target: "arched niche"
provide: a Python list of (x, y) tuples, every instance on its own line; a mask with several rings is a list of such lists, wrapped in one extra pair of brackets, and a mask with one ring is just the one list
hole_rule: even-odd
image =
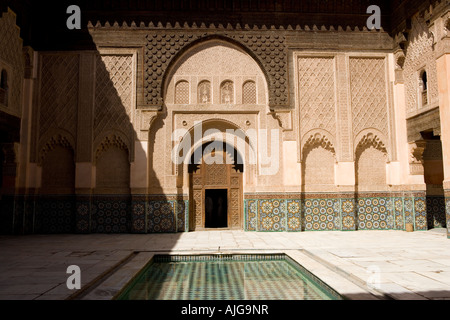
[(334, 146), (331, 140), (328, 138), (330, 135), (321, 131), (315, 131), (308, 133), (305, 137), (305, 142), (302, 149), (302, 181), (305, 191), (322, 191), (323, 188), (330, 188), (335, 186), (335, 172), (336, 154)]
[(356, 146), (355, 153), (355, 171), (356, 185), (359, 191), (384, 191), (387, 187), (387, 172), (386, 167), (388, 160), (388, 153), (384, 143), (375, 132), (368, 132), (362, 136)]
[(119, 136), (112, 135), (104, 139), (104, 140), (99, 146), (95, 155), (96, 173), (96, 192), (102, 194), (129, 194), (130, 190), (130, 169), (129, 150), (126, 144)]
[(50, 150), (48, 150), (45, 156), (42, 160), (42, 171), (41, 194), (66, 194), (70, 195), (74, 193), (75, 183), (75, 169), (74, 152), (70, 146), (61, 144), (54, 145)]
[(165, 105), (169, 107), (177, 103), (177, 86), (180, 81), (188, 81), (190, 85), (190, 105), (203, 105), (208, 98), (203, 99), (203, 94), (197, 90), (205, 89), (200, 84), (209, 82), (211, 87), (211, 91), (209, 95), (210, 103), (214, 105), (225, 104), (222, 93), (223, 85), (232, 82), (233, 86), (233, 95), (229, 97), (227, 104), (238, 105), (244, 104), (243, 99), (243, 85), (248, 82), (255, 84), (254, 88), (246, 88), (256, 91), (257, 100), (257, 104), (268, 105), (268, 87), (266, 77), (260, 66), (247, 52), (237, 45), (224, 39), (210, 39), (194, 45), (182, 53), (169, 68), (164, 78), (164, 99)]

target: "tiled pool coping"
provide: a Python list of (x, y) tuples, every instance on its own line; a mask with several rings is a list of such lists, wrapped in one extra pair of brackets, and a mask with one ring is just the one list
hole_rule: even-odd
[[(375, 300), (382, 299), (382, 297), (368, 288), (364, 288), (360, 285), (355, 284), (352, 280), (332, 270), (324, 264), (315, 260), (300, 250), (273, 251), (255, 250), (250, 250), (246, 251), (233, 251), (221, 253), (222, 256), (249, 257), (264, 256), (273, 259), (276, 257), (282, 257), (302, 270), (311, 278), (330, 290), (330, 292), (338, 294), (344, 299), (353, 300)], [(94, 288), (89, 288), (86, 293), (78, 298), (84, 300), (112, 300), (119, 296), (126, 287), (135, 280), (142, 270), (150, 264), (155, 257), (165, 257), (168, 259), (182, 261), (182, 259), (189, 259), (201, 257), (205, 259), (208, 257), (217, 256), (218, 252), (192, 252), (170, 251), (168, 252), (137, 252), (135, 257), (118, 270), (112, 274), (101, 283)]]

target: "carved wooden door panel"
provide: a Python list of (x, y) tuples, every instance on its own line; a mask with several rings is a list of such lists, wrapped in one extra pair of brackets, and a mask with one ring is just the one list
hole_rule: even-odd
[(207, 189), (218, 189), (227, 190), (228, 198), (228, 229), (242, 229), (242, 196), (243, 194), (242, 173), (234, 171), (232, 165), (222, 164), (207, 164), (203, 163), (198, 170), (191, 174), (191, 200), (190, 231), (205, 229), (205, 194)]
[(242, 191), (242, 173), (237, 173), (233, 170), (231, 170), (230, 177), (229, 205), (228, 207), (229, 213), (229, 227), (232, 229), (242, 229), (242, 217), (241, 213), (242, 209), (242, 201), (241, 197)]
[(198, 230), (204, 228), (203, 209), (203, 196), (202, 171), (200, 168), (196, 173), (192, 174), (191, 189), (191, 193), (192, 193), (191, 197), (192, 201), (191, 212), (194, 214), (190, 214), (190, 231)]

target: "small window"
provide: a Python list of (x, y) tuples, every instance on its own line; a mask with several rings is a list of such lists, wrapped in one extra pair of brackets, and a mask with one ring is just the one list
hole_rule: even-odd
[(422, 106), (424, 106), (428, 104), (428, 93), (427, 88), (428, 90), (428, 83), (426, 70), (421, 73), (420, 81), (421, 93)]
[(242, 95), (243, 93), (242, 101), (243, 99), (243, 104), (257, 104), (256, 85), (254, 81), (246, 81), (243, 86)]
[(181, 81), (176, 84), (175, 91), (175, 104), (188, 104), (190, 103), (189, 84), (187, 81)]
[(198, 103), (201, 104), (207, 104), (211, 103), (211, 83), (208, 81), (201, 81), (198, 87)]
[(221, 88), (221, 103), (224, 104), (233, 104), (234, 102), (234, 85), (232, 81), (226, 81), (222, 83)]
[(421, 77), (423, 89), (423, 91), (427, 91), (428, 82), (427, 81), (427, 74), (424, 70)]
[(0, 104), (2, 104), (6, 106), (8, 105), (8, 76), (6, 70), (3, 69), (1, 72), (0, 77)]

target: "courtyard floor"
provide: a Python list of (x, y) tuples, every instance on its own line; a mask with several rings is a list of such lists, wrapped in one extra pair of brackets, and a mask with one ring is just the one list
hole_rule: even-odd
[[(409, 233), (401, 231), (314, 232), (290, 233), (254, 233), (239, 231), (210, 231), (174, 234), (126, 235), (60, 235), (0, 236), (0, 300), (62, 300), (71, 299), (102, 300), (111, 299), (149, 260), (156, 253), (184, 254), (189, 253), (248, 253), (285, 253), (309, 270), (348, 299), (366, 300), (377, 299), (423, 300), (430, 299), (450, 299), (450, 240), (446, 237), (445, 229)], [(81, 291), (72, 291), (67, 288), (66, 282), (69, 276), (67, 269), (72, 264), (81, 268)]]

